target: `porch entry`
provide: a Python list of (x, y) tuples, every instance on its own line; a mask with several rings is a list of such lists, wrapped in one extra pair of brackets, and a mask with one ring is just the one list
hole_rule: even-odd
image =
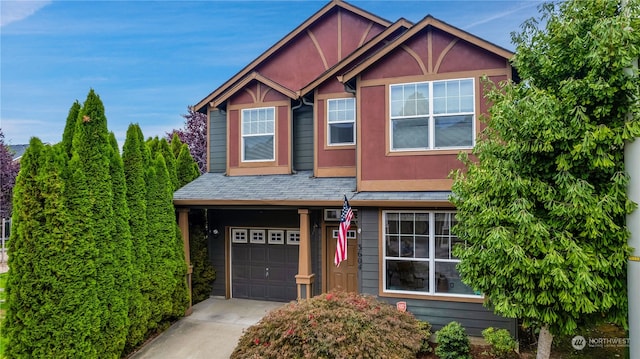
[(339, 226), (327, 226), (325, 236), (327, 240), (326, 252), (327, 284), (327, 291), (341, 290), (351, 292), (358, 292), (358, 262), (357, 229), (352, 225), (347, 234), (347, 260), (341, 262), (340, 266), (336, 267), (334, 263), (334, 259), (338, 235)]

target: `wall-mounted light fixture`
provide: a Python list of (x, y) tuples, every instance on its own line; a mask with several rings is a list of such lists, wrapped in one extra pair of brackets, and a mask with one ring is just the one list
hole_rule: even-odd
[(214, 239), (217, 239), (219, 235), (219, 230), (216, 228), (214, 228), (211, 232), (212, 235)]

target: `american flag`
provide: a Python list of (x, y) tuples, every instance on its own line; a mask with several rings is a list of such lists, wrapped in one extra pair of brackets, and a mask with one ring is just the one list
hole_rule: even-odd
[(353, 212), (348, 202), (346, 195), (344, 197), (344, 201), (340, 219), (340, 222), (334, 260), (335, 265), (338, 266), (343, 261), (347, 259), (347, 231), (349, 230), (351, 221), (353, 217)]

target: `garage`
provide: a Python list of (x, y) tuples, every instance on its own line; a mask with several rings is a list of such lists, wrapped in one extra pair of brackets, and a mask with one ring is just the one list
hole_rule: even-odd
[(288, 302), (297, 298), (297, 290), (295, 276), (298, 270), (299, 229), (231, 228), (231, 259), (232, 297), (239, 298), (272, 301)]

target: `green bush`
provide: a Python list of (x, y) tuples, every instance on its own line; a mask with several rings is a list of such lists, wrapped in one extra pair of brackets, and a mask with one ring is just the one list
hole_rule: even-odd
[(490, 327), (482, 331), (482, 334), (484, 338), (491, 346), (493, 353), (496, 357), (503, 358), (508, 358), (510, 354), (514, 352), (517, 345), (516, 340), (512, 338), (509, 332), (505, 329), (497, 329)]
[(449, 323), (437, 332), (437, 346), (435, 352), (441, 359), (466, 359), (470, 358), (470, 344), (464, 328), (459, 323), (454, 321)]
[(247, 329), (230, 357), (235, 359), (244, 358), (402, 358), (415, 358), (421, 346), (423, 336), (420, 331), (418, 320), (409, 313), (397, 311), (393, 306), (378, 301), (372, 297), (341, 292), (325, 294), (295, 303), (293, 302), (271, 312), (255, 325)]
[(431, 324), (429, 322), (425, 321), (419, 321), (419, 329), (422, 336), (422, 343), (419, 352), (424, 353), (429, 353), (433, 350), (430, 344), (430, 338), (432, 334), (431, 330), (432, 328)]

